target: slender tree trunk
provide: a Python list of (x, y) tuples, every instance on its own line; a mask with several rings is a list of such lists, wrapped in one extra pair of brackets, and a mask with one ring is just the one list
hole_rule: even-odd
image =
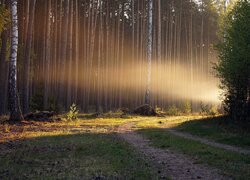
[(67, 58), (68, 62), (68, 69), (67, 88), (67, 107), (69, 107), (71, 105), (72, 101), (72, 88), (73, 82), (72, 75), (73, 59), (72, 57), (73, 53), (73, 35), (73, 1), (71, 1), (70, 4), (70, 18), (68, 30), (68, 34), (69, 38), (68, 42), (68, 54)]
[(26, 113), (29, 111), (29, 94), (30, 76), (30, 67), (31, 55), (32, 37), (33, 33), (34, 17), (36, 0), (32, 0), (30, 5), (29, 18), (27, 32), (26, 38), (25, 43), (26, 41), (25, 48), (24, 62), (23, 81), (23, 94), (22, 92), (23, 100), (23, 112)]
[(59, 106), (60, 110), (65, 110), (65, 94), (66, 84), (65, 79), (66, 81), (66, 74), (65, 76), (66, 70), (66, 62), (67, 52), (68, 36), (68, 32), (69, 14), (69, 0), (65, 0), (64, 3), (64, 11), (62, 28), (63, 28), (62, 32), (61, 53), (60, 58), (61, 64), (60, 68), (61, 74), (60, 72), (59, 93), (59, 97), (58, 102), (59, 100)]
[(78, 94), (79, 82), (78, 83), (79, 79), (79, 50), (79, 15), (78, 4), (78, 0), (76, 0), (75, 5), (75, 20), (76, 18), (75, 23), (76, 23), (75, 26), (75, 83), (74, 98), (73, 98), (75, 103), (77, 103)]
[(150, 0), (148, 2), (148, 31), (147, 53), (147, 59), (148, 63), (147, 72), (147, 78), (146, 91), (145, 100), (145, 104), (150, 104), (150, 100), (151, 78), (151, 74), (152, 56), (152, 38), (153, 20), (153, 2), (154, 1)]
[(6, 92), (6, 78), (7, 80), (6, 71), (7, 73), (6, 66), (7, 65), (6, 56), (7, 47), (8, 35), (9, 34), (8, 31), (10, 30), (4, 30), (1, 35), (1, 42), (0, 59), (0, 106), (0, 115), (5, 113), (6, 97), (5, 98)]
[(18, 25), (17, 6), (17, 0), (11, 0), (11, 16), (12, 24), (11, 43), (11, 52), (9, 64), (9, 76), (8, 91), (9, 103), (10, 115), (9, 120), (12, 121), (19, 121), (23, 119), (23, 118), (20, 107), (18, 94), (17, 89), (17, 60), (18, 40)]
[(162, 27), (161, 22), (162, 24), (161, 20), (162, 22), (161, 13), (161, 0), (158, 0), (158, 49), (157, 54), (158, 64), (157, 69), (158, 67), (157, 72), (158, 70), (157, 78), (158, 84), (157, 82), (158, 89), (159, 93), (158, 91), (157, 98), (157, 105), (159, 105), (160, 104), (159, 99), (160, 99), (159, 94), (160, 91), (161, 93), (161, 87), (163, 87), (159, 84), (161, 84), (161, 57), (162, 59), (161, 54), (162, 54), (161, 49), (162, 47), (161, 46), (162, 42), (161, 37), (162, 39), (161, 33), (162, 35)]

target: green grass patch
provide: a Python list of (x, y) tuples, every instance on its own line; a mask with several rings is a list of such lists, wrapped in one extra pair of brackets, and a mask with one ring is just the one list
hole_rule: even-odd
[(161, 148), (166, 148), (182, 153), (186, 154), (194, 159), (196, 163), (203, 163), (219, 169), (227, 176), (230, 176), (237, 179), (246, 179), (250, 177), (250, 155), (244, 155), (216, 148), (194, 141), (172, 135), (162, 129), (145, 129), (138, 131), (141, 133), (152, 141), (152, 145)]
[(154, 177), (147, 163), (126, 143), (120, 140), (113, 134), (86, 134), (71, 134), (51, 136), (47, 136), (28, 139), (13, 143), (4, 143), (0, 145), (0, 179), (93, 179), (97, 178), (112, 179), (151, 179)]
[(221, 143), (238, 146), (246, 148), (250, 148), (250, 133), (245, 130), (239, 126), (238, 125), (229, 123), (227, 119), (224, 117), (213, 117), (215, 118), (210, 118), (187, 121), (175, 127), (178, 130), (185, 132), (191, 133), (191, 134), (207, 138), (215, 141)]

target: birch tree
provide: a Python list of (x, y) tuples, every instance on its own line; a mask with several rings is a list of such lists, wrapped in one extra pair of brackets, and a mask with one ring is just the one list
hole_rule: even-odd
[(18, 24), (17, 5), (17, 0), (11, 0), (11, 20), (12, 24), (11, 39), (11, 52), (9, 64), (9, 77), (8, 90), (9, 96), (8, 94), (9, 100), (9, 105), (10, 115), (9, 120), (12, 121), (19, 121), (23, 119), (19, 103), (17, 88), (17, 60), (18, 40)]
[(153, 0), (149, 0), (148, 3), (148, 28), (147, 51), (147, 78), (146, 91), (145, 100), (145, 104), (150, 104), (150, 94), (151, 78), (151, 74), (152, 56), (152, 39), (153, 21)]

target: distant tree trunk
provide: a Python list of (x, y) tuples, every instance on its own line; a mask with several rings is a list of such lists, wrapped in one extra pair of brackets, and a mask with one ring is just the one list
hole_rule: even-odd
[(7, 45), (8, 37), (8, 31), (10, 30), (4, 30), (2, 33), (1, 38), (1, 42), (0, 59), (0, 105), (1, 103), (0, 110), (0, 115), (5, 113), (6, 97), (6, 81), (7, 77), (6, 74), (7, 72), (6, 67), (7, 63), (6, 58)]
[[(0, 115), (5, 114), (7, 109), (6, 107), (7, 103), (8, 79), (8, 66), (9, 62), (6, 60), (7, 56), (8, 44), (10, 29), (9, 24), (5, 24), (5, 30), (4, 28), (1, 34), (1, 40), (0, 59)], [(3, 0), (2, 2), (1, 0), (2, 5), (5, 5), (5, 7), (10, 7), (10, 3), (9, 1), (7, 2)]]
[(145, 104), (150, 104), (150, 97), (151, 75), (152, 56), (152, 38), (153, 20), (153, 2), (154, 1), (150, 0), (148, 2), (148, 31), (147, 53), (147, 59), (148, 63), (147, 72), (147, 80), (146, 89), (145, 100)]
[[(158, 62), (157, 69), (158, 67), (157, 71), (158, 71), (157, 77), (158, 75), (157, 79), (158, 83), (157, 81), (158, 91), (160, 91), (161, 93), (160, 89), (162, 86), (160, 85), (161, 81), (161, 52), (162, 54), (161, 50), (161, 46), (162, 42), (161, 37), (162, 39), (161, 33), (162, 35), (162, 31), (161, 28), (162, 30), (161, 21), (162, 21), (161, 14), (161, 0), (158, 0), (158, 44), (157, 59), (158, 59), (157, 62)], [(159, 99), (159, 94), (158, 92), (157, 99), (157, 105), (161, 104), (160, 103), (159, 101), (160, 97)]]
[[(105, 66), (105, 78), (107, 81), (108, 77), (108, 72), (109, 64), (110, 48), (110, 39), (109, 41), (110, 33), (110, 16), (106, 16), (106, 25), (105, 23), (106, 27), (106, 49)], [(104, 103), (104, 111), (107, 112), (108, 110), (108, 91), (109, 85), (106, 81), (104, 100), (105, 98)], [(110, 14), (109, 3), (107, 0), (106, 9), (106, 14)]]
[(66, 69), (66, 62), (67, 52), (68, 36), (68, 32), (69, 14), (69, 0), (65, 0), (64, 3), (64, 11), (62, 28), (62, 32), (61, 53), (60, 59), (61, 63), (60, 70), (61, 71), (60, 75), (59, 90), (59, 105), (60, 110), (65, 110), (65, 95), (66, 81), (65, 83), (66, 75), (65, 77)]
[(99, 31), (99, 35), (98, 50), (98, 54), (97, 71), (97, 82), (96, 80), (97, 84), (96, 87), (97, 89), (96, 94), (97, 92), (96, 107), (96, 111), (99, 113), (101, 110), (101, 93), (102, 89), (101, 84), (101, 66), (103, 54), (102, 53), (102, 45), (103, 41), (102, 43), (103, 33), (103, 7), (101, 6), (103, 6), (100, 2), (99, 12), (100, 10), (100, 15), (99, 19), (100, 19)]
[(47, 10), (48, 16), (47, 14), (46, 33), (45, 50), (45, 63), (44, 86), (44, 101), (43, 103), (44, 109), (48, 108), (49, 89), (50, 85), (49, 83), (50, 79), (50, 74), (52, 74), (51, 70), (50, 72), (51, 62), (51, 27), (51, 0), (49, 0), (47, 3)]
[(9, 76), (8, 91), (9, 103), (10, 115), (9, 120), (12, 121), (19, 121), (23, 119), (19, 103), (17, 88), (17, 60), (18, 40), (18, 25), (17, 6), (17, 0), (11, 0), (11, 18), (12, 22), (11, 45), (11, 52), (9, 64)]
[(204, 62), (204, 38), (203, 40), (204, 36), (204, 7), (203, 0), (201, 2), (202, 9), (201, 14), (202, 12), (201, 17), (201, 32), (200, 37), (201, 35), (200, 40), (200, 60), (201, 72), (203, 75), (204, 71), (204, 64), (203, 66)]
[(70, 19), (69, 23), (68, 32), (69, 37), (68, 38), (68, 52), (67, 59), (68, 63), (67, 65), (68, 69), (67, 70), (68, 74), (67, 81), (67, 107), (69, 107), (72, 103), (72, 87), (73, 81), (72, 76), (73, 58), (72, 59), (73, 49), (73, 17), (73, 1), (71, 1), (70, 4)]
[(75, 24), (76, 22), (75, 29), (75, 83), (74, 98), (74, 102), (77, 103), (78, 94), (79, 82), (78, 83), (79, 79), (79, 50), (79, 18), (78, 1), (76, 0), (75, 9), (76, 7), (75, 12), (75, 17), (76, 19)]
[(23, 112), (26, 113), (29, 111), (29, 93), (30, 75), (30, 57), (31, 53), (32, 37), (33, 30), (34, 18), (35, 8), (36, 0), (32, 0), (31, 3), (30, 7), (31, 9), (29, 12), (29, 18), (28, 25), (27, 34), (25, 42), (26, 42), (25, 47), (24, 63), (23, 80), (23, 94), (22, 92), (23, 98)]

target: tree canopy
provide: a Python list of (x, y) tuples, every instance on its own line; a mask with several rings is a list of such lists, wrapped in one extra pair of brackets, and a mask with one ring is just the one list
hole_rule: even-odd
[(224, 91), (225, 98), (224, 101), (228, 113), (233, 116), (233, 119), (238, 120), (245, 120), (250, 117), (250, 52), (250, 2), (246, 0), (239, 0), (225, 18), (225, 22), (221, 32), (221, 42), (218, 46), (219, 54), (219, 62), (216, 69), (221, 80), (221, 87)]

